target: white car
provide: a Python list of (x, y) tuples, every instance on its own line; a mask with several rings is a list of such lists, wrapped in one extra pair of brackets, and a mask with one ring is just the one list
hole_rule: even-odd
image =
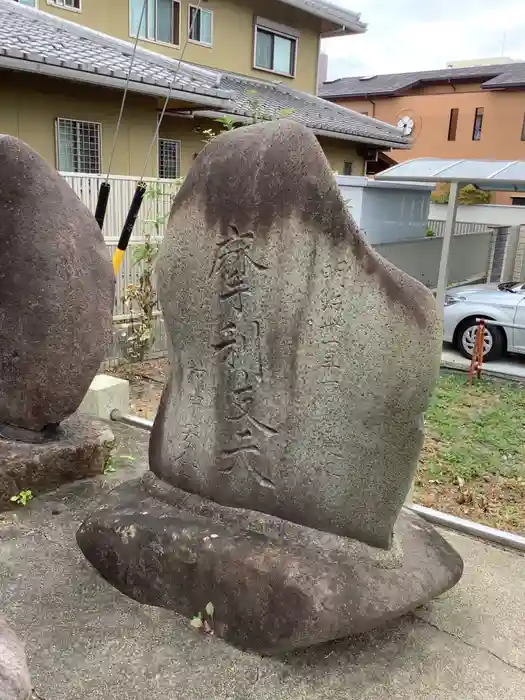
[(489, 361), (498, 359), (506, 352), (525, 354), (525, 283), (508, 282), (500, 284), (484, 284), (460, 287), (449, 289), (445, 298), (444, 319), (444, 341), (451, 343), (467, 358), (472, 358), (477, 327), (476, 318), (483, 318), (513, 325), (523, 326), (524, 330), (487, 324), (484, 345), (484, 360)]

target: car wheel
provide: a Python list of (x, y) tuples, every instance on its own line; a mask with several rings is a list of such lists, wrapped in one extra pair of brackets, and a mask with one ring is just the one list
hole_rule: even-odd
[[(479, 326), (473, 318), (464, 320), (458, 327), (455, 336), (455, 344), (459, 352), (466, 358), (471, 359), (474, 351), (477, 330)], [(484, 353), (483, 357), (484, 361), (493, 361), (498, 359), (504, 354), (506, 343), (506, 338), (503, 330), (499, 327), (490, 325), (485, 327), (484, 344)]]

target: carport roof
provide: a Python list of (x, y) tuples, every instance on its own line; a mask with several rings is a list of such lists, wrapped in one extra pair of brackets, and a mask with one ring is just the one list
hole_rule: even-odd
[(475, 184), (481, 190), (515, 191), (525, 191), (525, 161), (513, 160), (515, 161), (467, 159), (417, 158), (396, 165), (376, 175), (376, 179), (388, 181), (413, 181), (439, 183)]

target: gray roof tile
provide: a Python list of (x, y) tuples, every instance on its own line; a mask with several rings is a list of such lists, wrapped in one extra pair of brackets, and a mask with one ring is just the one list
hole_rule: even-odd
[(483, 89), (488, 89), (513, 84), (512, 80), (520, 80), (521, 84), (525, 84), (525, 63), (514, 63), (437, 70), (369, 76), (348, 77), (326, 82), (321, 86), (320, 95), (325, 98), (332, 99), (337, 97), (384, 96), (389, 96), (416, 86), (420, 84), (447, 81), (464, 81), (481, 80)]
[[(5, 54), (13, 58), (23, 58), (24, 51), (33, 60), (66, 67), (68, 61), (73, 60), (82, 65), (82, 70), (117, 77), (128, 72), (133, 48), (132, 44), (91, 30), (8, 0), (0, 0), (0, 44)], [(229, 96), (216, 88), (217, 74), (183, 62), (177, 75), (178, 61), (167, 58), (157, 53), (138, 47), (132, 69), (131, 80), (155, 85), (160, 80), (169, 85), (175, 78), (174, 89), (220, 98)], [(120, 71), (120, 75), (115, 75), (115, 71)]]
[[(314, 96), (294, 90), (283, 83), (259, 80), (209, 69), (181, 61), (178, 74), (178, 61), (138, 46), (132, 68), (130, 89), (138, 83), (166, 90), (174, 80), (173, 92), (175, 97), (177, 90), (192, 92), (197, 95), (210, 96), (220, 99), (218, 108), (222, 111), (248, 117), (252, 115), (255, 100), (268, 115), (278, 116), (282, 110), (293, 109), (292, 118), (315, 130), (327, 132), (334, 137), (370, 141), (379, 146), (388, 147), (407, 147), (409, 143), (396, 128)], [(12, 0), (0, 0), (0, 53), (11, 59), (16, 58), (37, 64), (48, 64), (92, 74), (94, 83), (98, 76), (108, 76), (122, 80), (122, 87), (128, 71), (134, 45), (36, 10), (22, 6)], [(314, 5), (328, 5), (318, 0), (299, 0)]]
[(284, 110), (293, 110), (292, 118), (315, 130), (327, 131), (334, 135), (351, 136), (375, 140), (389, 143), (394, 147), (399, 144), (406, 147), (409, 142), (396, 127), (362, 115), (352, 110), (336, 105), (318, 97), (294, 90), (286, 85), (257, 80), (224, 72), (221, 84), (234, 94), (233, 107), (229, 109), (230, 113), (251, 117), (255, 107), (259, 107), (267, 115), (273, 117), (278, 116)]

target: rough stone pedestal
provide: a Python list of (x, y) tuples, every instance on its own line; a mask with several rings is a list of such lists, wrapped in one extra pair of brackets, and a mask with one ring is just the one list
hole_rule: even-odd
[(315, 530), (263, 513), (223, 506), (164, 484), (149, 473), (142, 480), (129, 482), (111, 493), (103, 508), (88, 518), (77, 533), (77, 540), (86, 557), (112, 585), (141, 603), (169, 608), (189, 617), (203, 613), (211, 601), (215, 612), (209, 623), (217, 635), (238, 646), (266, 653), (275, 653), (364, 632), (421, 605), (453, 586), (462, 577), (462, 560), (435, 529), (409, 510), (403, 510), (396, 524), (394, 546), (385, 551), (348, 538)]
[[(103, 473), (105, 463), (114, 442), (114, 437), (110, 429), (103, 422), (90, 420), (75, 414), (60, 424), (55, 435), (37, 443), (11, 439), (0, 438), (0, 509), (13, 506), (10, 498), (23, 490), (31, 490), (34, 495), (57, 487), (64, 483)], [(7, 427), (4, 434), (14, 433), (15, 429)]]
[(32, 694), (32, 687), (29, 675), (24, 648), (22, 644), (9, 626), (4, 618), (0, 615), (0, 700), (29, 700)]

